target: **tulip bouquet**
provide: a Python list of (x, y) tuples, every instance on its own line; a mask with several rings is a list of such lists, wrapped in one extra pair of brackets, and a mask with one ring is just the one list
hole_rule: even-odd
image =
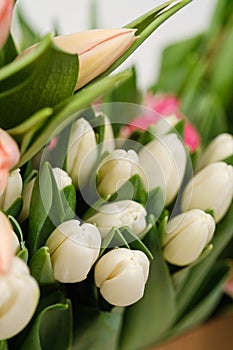
[(136, 74), (134, 68), (109, 76), (156, 28), (191, 0), (169, 1), (152, 10), (121, 29), (101, 29), (55, 37), (46, 36), (39, 43), (33, 40), (19, 52), (9, 31), (14, 2), (10, 0), (0, 0), (0, 247), (0, 349), (110, 349), (129, 350), (144, 349), (182, 332), (206, 319), (218, 305), (229, 274), (230, 264), (219, 257), (232, 239), (233, 155), (233, 136), (229, 133), (222, 133), (210, 142), (201, 141), (199, 130), (183, 116), (177, 98), (147, 93), (143, 103), (136, 85)]

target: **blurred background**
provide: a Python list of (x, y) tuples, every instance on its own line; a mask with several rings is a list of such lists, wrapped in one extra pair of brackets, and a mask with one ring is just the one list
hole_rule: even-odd
[[(121, 27), (128, 23), (145, 12), (162, 3), (162, 0), (64, 0), (42, 0), (38, 1), (24, 0), (18, 0), (17, 3), (18, 8), (24, 11), (24, 15), (32, 26), (41, 35), (51, 32), (56, 28), (59, 34), (63, 34), (85, 30), (93, 27), (106, 28)], [(168, 45), (178, 40), (187, 38), (205, 30), (208, 26), (216, 4), (216, 0), (193, 0), (193, 2), (180, 11), (159, 28), (119, 69), (122, 69), (135, 64), (138, 72), (138, 82), (141, 89), (145, 89), (155, 81), (158, 75), (162, 49)], [(13, 34), (17, 38), (17, 24), (15, 19), (13, 27)]]

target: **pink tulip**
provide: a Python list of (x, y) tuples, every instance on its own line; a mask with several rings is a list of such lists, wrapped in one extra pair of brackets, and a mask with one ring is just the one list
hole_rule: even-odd
[(17, 144), (11, 137), (7, 132), (0, 128), (0, 193), (4, 190), (7, 184), (9, 170), (10, 170), (16, 165), (19, 160), (20, 156), (20, 153)]
[(0, 275), (9, 271), (14, 252), (13, 246), (12, 233), (12, 228), (10, 223), (7, 217), (0, 211)]
[(14, 2), (13, 0), (0, 0), (0, 49), (2, 48), (5, 43), (7, 39), (9, 34), (12, 16), (12, 14)]
[(124, 137), (129, 137), (130, 134), (136, 130), (140, 130), (144, 131), (151, 125), (156, 124), (163, 117), (168, 117), (174, 115), (178, 119), (185, 118), (184, 142), (190, 149), (192, 151), (196, 150), (200, 144), (200, 137), (196, 129), (182, 114), (180, 110), (180, 101), (175, 96), (171, 95), (159, 95), (155, 96), (149, 93), (145, 96), (144, 103), (146, 108), (144, 113), (131, 121), (130, 125), (129, 125), (122, 129), (121, 136)]

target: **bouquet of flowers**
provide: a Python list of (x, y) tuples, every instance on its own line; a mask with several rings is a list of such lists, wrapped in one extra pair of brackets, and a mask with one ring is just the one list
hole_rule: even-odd
[[(54, 37), (46, 36), (38, 42), (24, 23), (22, 25), (31, 38), (30, 46), (24, 43), (19, 53), (9, 32), (14, 4), (13, 0), (0, 0), (0, 260), (0, 349), (101, 349), (140, 350), (168, 339), (207, 319), (219, 303), (230, 272), (229, 253), (233, 232), (233, 166), (233, 138), (228, 128), (218, 129), (218, 125), (223, 122), (221, 115), (215, 129), (216, 120), (209, 113), (207, 132), (203, 121), (199, 128), (200, 114), (196, 114), (192, 108), (204, 89), (208, 93), (208, 78), (203, 89), (202, 79), (210, 70), (201, 70), (202, 75), (197, 75), (198, 84), (192, 85), (189, 76), (196, 77), (197, 66), (185, 70), (175, 86), (166, 85), (166, 62), (171, 56), (165, 57), (158, 81), (143, 98), (137, 87), (135, 68), (110, 75), (155, 29), (192, 0), (168, 1), (120, 29), (100, 29)], [(210, 40), (203, 35), (193, 46), (177, 44), (174, 48), (186, 47), (185, 56), (191, 47), (190, 55)], [(176, 63), (170, 65), (171, 81), (175, 81)], [(181, 48), (177, 61), (185, 52)], [(228, 119), (227, 111), (224, 116), (226, 127)], [(229, 97), (221, 109), (229, 105)]]

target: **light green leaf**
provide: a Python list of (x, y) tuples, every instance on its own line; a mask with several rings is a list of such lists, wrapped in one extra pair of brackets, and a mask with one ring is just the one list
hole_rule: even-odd
[(0, 350), (8, 350), (8, 347), (7, 340), (1, 340), (0, 343)]
[(37, 280), (40, 285), (51, 284), (55, 283), (52, 264), (51, 261), (48, 247), (41, 247), (40, 249), (36, 251), (29, 262), (29, 266), (32, 276)]

